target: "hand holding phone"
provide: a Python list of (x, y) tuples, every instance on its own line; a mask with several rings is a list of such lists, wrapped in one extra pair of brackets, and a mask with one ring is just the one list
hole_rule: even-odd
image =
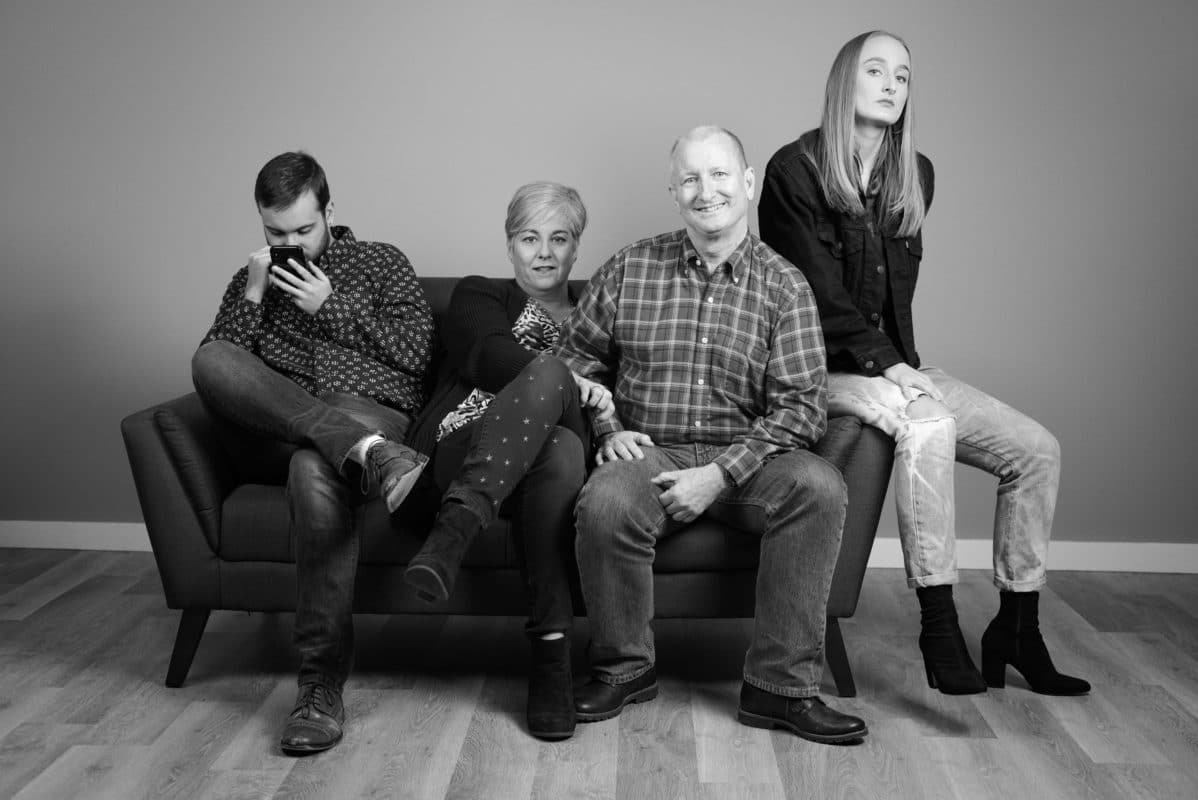
[(270, 246), (270, 252), (271, 264), (297, 275), (295, 268), (289, 263), (289, 259), (294, 259), (299, 265), (306, 265), (306, 261), (302, 247), (297, 245), (284, 245), (280, 246)]

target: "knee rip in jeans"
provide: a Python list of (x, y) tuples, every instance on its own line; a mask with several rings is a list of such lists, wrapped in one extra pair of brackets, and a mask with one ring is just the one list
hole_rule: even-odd
[(946, 420), (955, 420), (954, 415), (944, 405), (927, 395), (921, 395), (914, 400), (910, 401), (906, 408), (906, 415), (911, 422), (920, 423), (940, 422)]

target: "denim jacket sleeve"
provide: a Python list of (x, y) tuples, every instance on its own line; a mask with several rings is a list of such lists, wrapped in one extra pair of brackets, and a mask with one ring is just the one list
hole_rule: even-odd
[(848, 352), (862, 375), (875, 376), (903, 359), (886, 335), (868, 322), (854, 303), (846, 286), (845, 255), (834, 220), (838, 214), (825, 204), (813, 164), (805, 157), (788, 147), (773, 157), (767, 166), (758, 209), (761, 238), (800, 270), (807, 279), (815, 294), (829, 358), (841, 352)]

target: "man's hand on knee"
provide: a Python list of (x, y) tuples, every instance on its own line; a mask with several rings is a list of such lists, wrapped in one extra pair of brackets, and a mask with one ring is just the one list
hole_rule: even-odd
[(650, 479), (652, 483), (666, 490), (658, 498), (666, 512), (677, 522), (688, 523), (698, 518), (718, 497), (727, 488), (728, 484), (723, 469), (715, 464), (708, 464), (701, 467), (679, 470), (662, 472)]

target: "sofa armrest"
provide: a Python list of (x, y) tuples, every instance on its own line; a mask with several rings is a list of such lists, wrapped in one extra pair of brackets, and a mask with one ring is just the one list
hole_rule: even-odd
[(219, 565), (216, 553), (220, 542), (221, 502), (231, 489), (232, 476), (211, 421), (197, 396), (193, 393), (135, 413), (122, 420), (121, 428), (143, 515), (169, 608), (219, 607)]

